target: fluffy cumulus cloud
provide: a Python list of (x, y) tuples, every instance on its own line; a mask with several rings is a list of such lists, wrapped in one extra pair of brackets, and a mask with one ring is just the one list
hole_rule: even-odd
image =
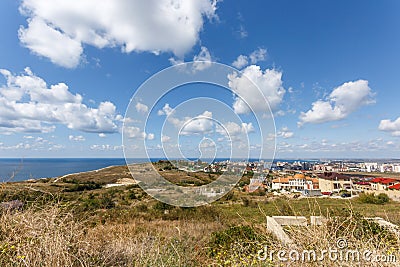
[(76, 67), (79, 63), (82, 57), (84, 45), (90, 45), (98, 48), (111, 47), (120, 47), (123, 52), (129, 53), (133, 51), (149, 51), (157, 54), (161, 52), (171, 52), (180, 58), (198, 42), (199, 33), (202, 29), (205, 17), (211, 19), (216, 16), (217, 0), (195, 0), (191, 1), (181, 0), (109, 0), (97, 1), (93, 0), (75, 1), (55, 0), (51, 1), (41, 0), (22, 0), (20, 10), (28, 19), (28, 25), (20, 27), (19, 34), (20, 42), (34, 53), (47, 58), (56, 64), (69, 68)]
[(309, 111), (300, 113), (300, 119), (299, 126), (300, 126), (306, 123), (321, 123), (340, 120), (345, 118), (362, 106), (375, 103), (374, 94), (368, 84), (368, 81), (364, 80), (359, 80), (352, 82), (347, 82), (334, 89), (324, 102), (324, 100), (319, 100), (313, 103), (312, 107)]
[(217, 125), (216, 130), (216, 132), (222, 135), (228, 140), (230, 140), (237, 141), (243, 139), (240, 137), (246, 136), (246, 135), (255, 131), (254, 126), (250, 123), (243, 123), (240, 125), (234, 122), (228, 122), (222, 125)]
[(285, 139), (290, 138), (294, 136), (294, 133), (291, 131), (290, 131), (288, 127), (282, 127), (282, 129), (281, 130), (277, 132), (277, 137), (280, 137)]
[(237, 67), (235, 68), (241, 69), (243, 67), (248, 65), (249, 63), (249, 61), (248, 56), (243, 55), (239, 55), (236, 60), (232, 63), (232, 66)]
[(180, 133), (182, 135), (204, 134), (212, 132), (214, 128), (214, 123), (212, 119), (212, 112), (206, 111), (204, 113), (200, 115), (193, 118), (185, 118), (182, 124), (182, 127)]
[(259, 48), (251, 53), (250, 55), (239, 55), (236, 60), (231, 65), (239, 69), (240, 69), (246, 66), (251, 63), (251, 64), (255, 64), (257, 63), (265, 60), (267, 56), (267, 50), (262, 48)]
[(148, 111), (148, 106), (139, 102), (135, 105), (135, 107), (137, 111), (138, 112), (147, 113)]
[(66, 84), (60, 83), (50, 86), (41, 78), (32, 73), (30, 69), (26, 68), (24, 73), (20, 75), (14, 75), (9, 71), (4, 69), (0, 69), (0, 73), (6, 78), (6, 84), (0, 87), (0, 129), (6, 132), (50, 132), (54, 130), (57, 124), (62, 124), (71, 129), (87, 132), (102, 133), (113, 133), (118, 131), (117, 123), (121, 116), (116, 113), (116, 108), (114, 104), (110, 102), (101, 102), (97, 108), (91, 108), (84, 104), (82, 96), (71, 92)]
[(173, 110), (167, 102), (162, 109), (163, 110), (160, 110), (156, 113), (160, 116), (164, 115), (169, 116), (173, 113)]
[(237, 94), (243, 97), (243, 99), (236, 97), (233, 105), (234, 111), (238, 114), (243, 114), (251, 112), (249, 111), (260, 112), (258, 111), (264, 112), (265, 102), (264, 98), (260, 98), (259, 90), (260, 90), (268, 102), (272, 111), (276, 111), (283, 99), (286, 90), (283, 88), (282, 73), (274, 69), (267, 69), (263, 72), (260, 67), (256, 65), (250, 65), (243, 70), (243, 74), (241, 75), (234, 73), (228, 76), (229, 82), (229, 87)]
[(147, 133), (143, 131), (138, 127), (125, 125), (123, 128), (123, 134), (129, 138), (134, 139), (142, 139), (153, 140), (155, 137), (156, 136), (152, 133)]
[(400, 136), (400, 117), (393, 121), (386, 119), (381, 121), (379, 125), (379, 130), (389, 132), (394, 136)]
[(81, 43), (78, 41), (73, 39), (48, 25), (44, 20), (34, 17), (28, 21), (28, 28), (21, 27), (18, 32), (19, 38), (22, 44), (36, 54), (50, 59), (53, 63), (68, 68), (76, 67), (80, 62), (83, 49)]
[[(200, 52), (196, 55), (194, 55), (193, 60), (193, 64), (190, 69), (186, 69), (184, 66), (180, 66), (182, 71), (183, 70), (190, 71), (194, 73), (198, 71), (201, 71), (206, 69), (212, 66), (212, 62), (213, 60), (211, 54), (208, 49), (207, 47), (202, 46)], [(178, 65), (186, 62), (182, 59), (172, 57), (168, 59), (172, 65)]]

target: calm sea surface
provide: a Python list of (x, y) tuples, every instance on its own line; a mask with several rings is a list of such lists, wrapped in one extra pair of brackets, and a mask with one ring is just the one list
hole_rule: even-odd
[[(0, 158), (0, 182), (10, 181), (10, 178), (13, 177), (11, 181), (19, 181), (31, 179), (48, 178), (62, 176), (68, 174), (88, 171), (95, 170), (109, 166), (122, 165), (126, 164), (125, 159), (121, 158), (42, 158), (12, 159), (4, 159)], [(147, 162), (149, 159), (131, 159), (128, 163), (136, 163)], [(157, 161), (161, 158), (154, 158), (150, 161)], [(226, 160), (224, 159), (218, 159), (217, 161), (222, 160)]]
[(99, 159), (92, 159), (88, 158), (80, 159), (79, 158), (67, 159), (56, 158), (50, 159), (34, 158), (36, 159), (0, 159), (0, 182), (8, 181), (14, 174), (12, 181), (18, 181), (30, 179), (34, 179), (60, 176), (73, 173), (89, 171), (115, 165), (125, 165), (125, 159), (114, 158), (108, 159), (103, 158)]

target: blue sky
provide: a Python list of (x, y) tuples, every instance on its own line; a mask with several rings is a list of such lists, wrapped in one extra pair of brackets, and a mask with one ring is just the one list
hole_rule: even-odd
[[(270, 102), (276, 125), (276, 133), (264, 137), (268, 142), (276, 138), (276, 158), (399, 158), (400, 118), (399, 100), (400, 68), (400, 5), (399, 1), (224, 1), (197, 0), (193, 1), (127, 1), (5, 0), (0, 2), (0, 157), (123, 157), (122, 144), (122, 126), (129, 101), (141, 85), (154, 74), (177, 63), (202, 60), (206, 69), (211, 61), (236, 67), (253, 80)], [(139, 129), (132, 117), (128, 137), (138, 143), (146, 141), (153, 156), (162, 155), (159, 148), (161, 136), (160, 129), (164, 123), (171, 126), (169, 134), (194, 118), (190, 134), (182, 134), (182, 141), (194, 146), (186, 152), (194, 156), (200, 141), (205, 148), (225, 147), (219, 127), (208, 122), (210, 118), (221, 121), (236, 141), (244, 134), (249, 136), (249, 149), (257, 149), (260, 131), (254, 116), (241, 109), (237, 98), (228, 91), (208, 85), (192, 85), (167, 95), (151, 110), (153, 119), (146, 129)], [(200, 96), (217, 98), (231, 108), (232, 117), (224, 117), (223, 108), (216, 107), (210, 116), (211, 105), (189, 106), (173, 113), (167, 113), (182, 102)], [(249, 89), (240, 85), (240, 76), (230, 80), (238, 85), (232, 91), (249, 96), (246, 100), (254, 110), (259, 104)], [(132, 116), (139, 120), (147, 108), (134, 108), (137, 103), (133, 101)], [(172, 147), (176, 139), (164, 134), (163, 143)]]

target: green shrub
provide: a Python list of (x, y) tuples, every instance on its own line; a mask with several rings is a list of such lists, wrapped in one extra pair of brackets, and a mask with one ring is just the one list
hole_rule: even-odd
[(70, 187), (65, 189), (64, 191), (67, 192), (71, 192), (88, 191), (93, 190), (101, 188), (101, 185), (98, 183), (92, 182), (89, 182), (85, 183), (74, 183), (73, 186)]
[(266, 194), (266, 189), (262, 187), (259, 187), (258, 189), (253, 192), (250, 193), (250, 195), (257, 196), (265, 196)]
[(378, 203), (376, 204), (380, 204), (389, 202), (390, 199), (388, 195), (384, 193), (380, 193), (379, 195), (378, 193), (377, 200)]
[(360, 202), (370, 204), (383, 204), (389, 202), (390, 199), (389, 198), (387, 194), (383, 193), (376, 195), (373, 193), (361, 193), (358, 198)]
[(250, 199), (246, 197), (242, 197), (241, 200), (242, 198), (243, 206), (247, 207), (250, 206)]
[(135, 192), (130, 190), (127, 196), (128, 199), (133, 200), (138, 198), (135, 193)]
[(144, 212), (148, 211), (148, 209), (147, 205), (143, 204), (140, 204), (136, 206), (136, 210), (139, 212)]
[(87, 198), (83, 199), (83, 204), (84, 210), (88, 210), (105, 209), (110, 209), (115, 207), (115, 203), (114, 202), (111, 194), (107, 193), (100, 195), (95, 195), (91, 193), (92, 194), (89, 194)]
[(153, 209), (160, 211), (162, 211), (169, 210), (173, 208), (174, 207), (168, 204), (163, 202), (157, 201), (155, 205), (154, 204)]

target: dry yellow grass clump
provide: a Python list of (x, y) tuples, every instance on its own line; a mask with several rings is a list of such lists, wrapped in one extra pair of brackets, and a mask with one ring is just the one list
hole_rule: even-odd
[(141, 219), (133, 220), (125, 224), (115, 223), (89, 227), (84, 220), (77, 221), (71, 213), (65, 212), (63, 207), (55, 204), (41, 209), (30, 208), (23, 211), (5, 212), (0, 215), (0, 266), (120, 266), (197, 266), (201, 262), (207, 262), (206, 252), (207, 235), (222, 228), (218, 223), (202, 223), (187, 221), (165, 221), (161, 220), (147, 221)]

